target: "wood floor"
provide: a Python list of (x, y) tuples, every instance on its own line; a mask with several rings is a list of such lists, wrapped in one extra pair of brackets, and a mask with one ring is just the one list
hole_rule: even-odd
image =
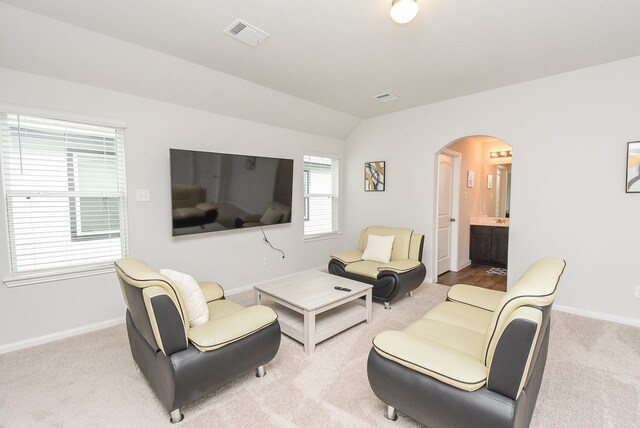
[(472, 265), (457, 272), (450, 271), (438, 276), (438, 283), (445, 285), (452, 285), (460, 283), (467, 284), (500, 291), (506, 291), (507, 287), (507, 276), (487, 272), (492, 266), (478, 265)]

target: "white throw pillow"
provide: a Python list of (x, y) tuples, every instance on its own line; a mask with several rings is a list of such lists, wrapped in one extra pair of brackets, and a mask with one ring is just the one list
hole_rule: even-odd
[(393, 244), (395, 237), (394, 235), (389, 236), (369, 235), (366, 248), (361, 258), (364, 260), (374, 261), (382, 263), (388, 263), (390, 260)]
[(271, 207), (269, 207), (265, 212), (261, 218), (260, 223), (267, 225), (275, 224), (279, 222), (282, 218), (283, 217), (283, 213)]
[(186, 306), (186, 311), (189, 317), (189, 322), (191, 326), (202, 324), (209, 320), (209, 310), (203, 293), (200, 287), (193, 277), (187, 274), (167, 269), (160, 269), (161, 274), (168, 277), (176, 286), (181, 294)]

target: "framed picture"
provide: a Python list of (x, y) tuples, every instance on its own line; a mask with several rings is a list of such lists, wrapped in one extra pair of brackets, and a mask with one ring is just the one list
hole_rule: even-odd
[(385, 161), (379, 161), (375, 162), (365, 162), (364, 189), (366, 191), (385, 191)]
[(626, 193), (640, 193), (640, 141), (635, 142), (629, 142), (627, 152), (627, 162), (626, 185)]
[(487, 189), (492, 189), (493, 185), (493, 176), (492, 174), (488, 174), (487, 177)]
[(467, 173), (467, 187), (472, 188), (474, 187), (475, 177), (475, 172), (470, 170)]

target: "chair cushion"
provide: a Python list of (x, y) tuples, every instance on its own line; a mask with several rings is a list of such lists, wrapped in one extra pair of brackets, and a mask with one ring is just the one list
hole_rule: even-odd
[(190, 275), (168, 269), (160, 269), (160, 274), (167, 277), (174, 283), (181, 294), (185, 303), (190, 325), (193, 326), (202, 324), (209, 320), (209, 312), (204, 295), (199, 285)]
[(489, 325), (493, 316), (493, 312), (482, 309), (472, 306), (464, 304), (452, 302), (442, 302), (428, 312), (423, 318), (439, 321), (479, 333), (485, 337)]
[(404, 273), (415, 269), (422, 264), (418, 260), (406, 259), (404, 260), (396, 260), (388, 262), (378, 266), (378, 271), (392, 271), (398, 273)]
[(406, 333), (444, 345), (459, 351), (464, 352), (479, 360), (481, 356), (485, 337), (485, 335), (477, 332), (443, 322), (425, 318), (416, 321), (403, 330)]
[(401, 331), (386, 331), (377, 335), (373, 341), (374, 349), (382, 356), (406, 367), (432, 377), (457, 388), (467, 391), (474, 391), (482, 387), (486, 382), (488, 370), (480, 361), (467, 353), (456, 350), (448, 346)]
[(366, 247), (362, 255), (362, 260), (374, 261), (382, 263), (388, 263), (390, 260), (393, 247), (393, 243), (395, 239), (394, 235), (385, 236), (375, 235), (369, 235), (368, 238)]
[(351, 263), (350, 263), (345, 266), (345, 271), (349, 273), (359, 275), (376, 279), (379, 273), (378, 268), (380, 265), (380, 263), (372, 261), (367, 261), (363, 260)]
[(277, 315), (273, 310), (265, 306), (253, 306), (245, 308), (232, 302), (221, 300), (208, 303), (210, 307), (216, 308), (216, 316), (204, 323), (191, 328), (188, 333), (188, 337), (195, 347), (204, 352), (212, 351), (239, 340), (277, 321)]
[(380, 226), (370, 226), (364, 230), (361, 249), (366, 248), (368, 237), (372, 235), (387, 236), (395, 236), (395, 238), (391, 255), (391, 260), (398, 260), (410, 258), (410, 250), (411, 238), (413, 234), (412, 229)]

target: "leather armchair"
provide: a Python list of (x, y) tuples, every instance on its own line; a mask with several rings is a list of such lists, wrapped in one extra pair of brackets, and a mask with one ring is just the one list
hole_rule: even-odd
[[(411, 229), (376, 226), (371, 226), (361, 231), (357, 250), (342, 252), (333, 254), (328, 264), (329, 273), (373, 285), (372, 294), (374, 299), (383, 301), (386, 309), (390, 309), (390, 302), (406, 293), (410, 295), (412, 291), (421, 285), (426, 275), (426, 268), (422, 261), (422, 254), (425, 236), (415, 233)], [(387, 264), (362, 259), (370, 235), (389, 236), (395, 236), (390, 260)]]
[(117, 260), (115, 266), (127, 308), (126, 313), (126, 325), (132, 354), (135, 361), (159, 399), (171, 415), (171, 422), (179, 422), (183, 417), (179, 408), (205, 395), (252, 369), (257, 369), (256, 376), (261, 377), (265, 374), (264, 365), (273, 359), (278, 351), (281, 338), (276, 312), (265, 306), (243, 307), (224, 298), (224, 290), (215, 282), (200, 282), (199, 285), (204, 295), (210, 313), (208, 322), (191, 327), (183, 297), (172, 281), (154, 270), (143, 262), (132, 258)]
[(280, 203), (278, 202), (272, 201), (267, 204), (264, 214), (253, 214), (245, 213), (236, 218), (235, 223), (235, 227), (239, 228), (242, 227), (251, 227), (291, 222), (291, 206)]
[(507, 293), (465, 285), (456, 285), (450, 288), (447, 299), (402, 331), (385, 331), (374, 338), (368, 361), (368, 374), (370, 386), (377, 397), (387, 404), (386, 418), (396, 420), (396, 409), (430, 427), (525, 427), (529, 426), (542, 380), (549, 341), (550, 314), (559, 281), (565, 267), (564, 260), (550, 258), (540, 260), (531, 267)]
[(215, 222), (218, 215), (218, 211), (215, 204), (206, 201), (207, 197), (207, 190), (197, 185), (188, 185), (174, 184), (172, 187), (172, 216), (174, 229), (202, 225)]

